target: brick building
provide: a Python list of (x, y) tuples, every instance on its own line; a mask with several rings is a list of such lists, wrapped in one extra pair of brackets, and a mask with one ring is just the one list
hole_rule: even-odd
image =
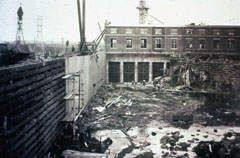
[(226, 26), (190, 25), (180, 27), (149, 27), (139, 26), (135, 27), (125, 26), (106, 26), (106, 31), (105, 40), (107, 55), (107, 82), (128, 82), (135, 81), (140, 82), (143, 80), (148, 81), (152, 81), (156, 76), (160, 76), (167, 72), (170, 67), (170, 59), (169, 54), (194, 53), (204, 53), (235, 54), (240, 53), (240, 26)]

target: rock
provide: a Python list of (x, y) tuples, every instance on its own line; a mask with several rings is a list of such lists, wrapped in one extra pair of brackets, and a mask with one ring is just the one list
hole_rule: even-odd
[(175, 146), (177, 141), (179, 141), (171, 137), (170, 138), (168, 141), (168, 142), (171, 146)]
[(179, 140), (180, 136), (180, 132), (178, 131), (172, 133), (172, 137), (176, 140)]
[(156, 132), (152, 132), (152, 136), (156, 136)]
[(183, 150), (187, 150), (188, 147), (190, 147), (190, 144), (185, 142), (182, 142), (178, 144), (181, 148)]
[(167, 158), (169, 154), (169, 152), (167, 152), (162, 155), (163, 158)]
[(214, 132), (217, 133), (217, 129), (214, 129)]
[(224, 134), (224, 136), (229, 137), (229, 138), (233, 136), (233, 133), (232, 132), (228, 132)]
[(189, 143), (194, 143), (194, 142), (193, 138), (192, 140), (188, 140)]
[(173, 155), (177, 155), (177, 153), (173, 151), (170, 153)]
[(195, 141), (199, 141), (199, 139), (197, 138), (195, 138)]
[(200, 129), (197, 129), (197, 132), (200, 132)]
[(167, 144), (168, 142), (169, 136), (166, 135), (162, 137), (160, 141), (161, 144)]
[(168, 149), (168, 146), (164, 144), (162, 144), (161, 147), (161, 149)]
[(203, 135), (204, 138), (208, 138), (208, 135)]

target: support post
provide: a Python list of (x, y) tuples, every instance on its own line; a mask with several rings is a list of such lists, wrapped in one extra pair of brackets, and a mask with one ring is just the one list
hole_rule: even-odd
[(85, 13), (86, 9), (85, 4), (85, 0), (83, 0), (82, 5), (83, 3), (83, 25), (82, 23), (83, 27), (82, 29), (83, 39), (83, 43), (85, 43)]
[(164, 65), (164, 76), (167, 70), (167, 62), (165, 60)]
[(81, 14), (80, 3), (79, 1), (81, 0), (77, 0), (78, 14), (79, 28), (80, 37), (81, 43), (80, 41), (79, 51), (81, 51), (82, 43), (83, 41), (82, 28)]
[(106, 83), (109, 83), (109, 62), (107, 60), (106, 65)]
[(135, 62), (135, 73), (134, 71), (135, 75), (134, 74), (135, 78), (135, 80), (134, 78), (135, 82), (138, 82), (138, 62)]
[(152, 62), (149, 62), (149, 82), (152, 82), (152, 75), (153, 77), (152, 70)]
[(123, 62), (121, 60), (120, 65), (120, 83), (123, 83), (124, 82), (123, 77), (123, 72), (124, 74), (123, 70), (124, 72), (123, 67)]

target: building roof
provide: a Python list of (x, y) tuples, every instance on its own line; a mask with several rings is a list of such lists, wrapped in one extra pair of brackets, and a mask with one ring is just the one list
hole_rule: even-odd
[(129, 27), (127, 28), (132, 27), (148, 27), (150, 28), (155, 27), (160, 27), (158, 28), (163, 27), (161, 28), (170, 27), (177, 27), (181, 28), (184, 27), (199, 28), (240, 28), (240, 25), (202, 25), (204, 24), (196, 25), (189, 25), (191, 24), (187, 25), (151, 25), (143, 24), (140, 24), (136, 25), (110, 25), (105, 27)]

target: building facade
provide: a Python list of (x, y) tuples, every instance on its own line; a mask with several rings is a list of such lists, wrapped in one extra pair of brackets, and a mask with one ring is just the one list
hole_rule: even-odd
[(123, 26), (106, 26), (105, 43), (107, 54), (107, 82), (129, 82), (133, 81), (140, 82), (144, 80), (147, 81), (152, 81), (155, 77), (163, 75), (167, 73), (170, 67), (170, 59), (169, 54), (194, 53), (203, 53), (207, 54), (211, 53), (230, 54), (236, 54), (240, 53), (240, 26), (209, 26), (190, 25), (182, 27), (143, 27), (139, 26), (135, 27)]

